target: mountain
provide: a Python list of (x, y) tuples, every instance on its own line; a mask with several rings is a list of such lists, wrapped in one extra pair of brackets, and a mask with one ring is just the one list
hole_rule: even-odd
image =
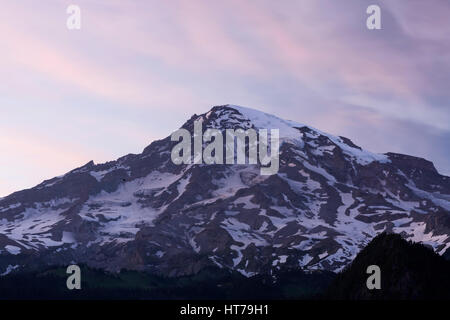
[[(348, 268), (337, 277), (328, 290), (327, 297), (331, 299), (374, 300), (388, 300), (435, 299), (450, 299), (450, 261), (446, 260), (421, 244), (408, 242), (403, 239), (397, 234), (388, 234), (382, 233), (374, 238), (367, 247), (362, 250)], [(376, 265), (380, 267), (381, 275), (381, 290), (367, 290), (366, 279), (370, 276), (365, 272), (369, 265)]]
[(432, 163), (424, 159), (395, 153), (377, 154), (363, 150), (347, 138), (333, 136), (308, 126), (243, 107), (228, 105), (214, 107), (205, 114), (192, 116), (182, 127), (192, 133), (195, 120), (203, 120), (203, 128), (230, 129), (280, 129), (280, 158), (278, 174), (261, 175), (259, 165), (173, 164), (170, 151), (178, 142), (169, 137), (153, 142), (139, 154), (130, 154), (113, 161), (102, 164), (89, 163), (62, 176), (47, 180), (31, 189), (16, 192), (0, 200), (0, 275), (31, 270), (47, 266), (77, 263), (114, 272), (124, 269), (144, 271), (167, 276), (189, 275), (211, 266), (237, 271), (246, 276), (298, 269), (340, 271), (351, 262), (359, 251), (381, 232), (398, 233), (405, 239), (419, 241), (441, 255), (448, 254), (450, 245), (450, 178), (439, 174)]

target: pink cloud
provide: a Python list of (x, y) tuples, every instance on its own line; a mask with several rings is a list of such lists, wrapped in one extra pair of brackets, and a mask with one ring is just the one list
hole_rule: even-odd
[[(67, 121), (64, 111), (71, 116), (70, 136), (74, 137), (95, 126), (99, 141), (103, 139), (112, 145), (119, 140), (124, 154), (130, 151), (126, 139), (144, 143), (154, 137), (164, 136), (194, 112), (206, 111), (212, 104), (235, 103), (270, 109), (275, 113), (294, 113), (292, 117), (320, 118), (320, 129), (333, 131), (350, 125), (351, 114), (335, 110), (335, 105), (356, 105), (373, 111), (359, 113), (357, 120), (375, 128), (383, 117), (401, 119), (448, 130), (449, 117), (447, 108), (450, 52), (448, 37), (448, 4), (441, 2), (433, 6), (410, 0), (411, 7), (405, 5), (406, 1), (380, 1), (386, 17), (391, 16), (392, 24), (387, 18), (384, 33), (367, 33), (364, 24), (365, 9), (362, 1), (345, 2), (309, 0), (300, 1), (236, 0), (222, 2), (193, 0), (105, 1), (77, 0), (82, 9), (82, 31), (70, 33), (65, 27), (67, 1), (42, 1), (38, 7), (30, 0), (3, 2), (0, 14), (0, 36), (2, 43), (0, 54), (0, 98), (10, 102), (0, 106), (8, 117), (8, 111), (27, 112), (30, 119), (42, 112), (59, 111), (59, 121)], [(41, 140), (49, 149), (32, 147), (39, 141), (16, 115), (12, 126), (18, 134), (17, 146), (32, 149), (34, 154), (47, 152), (55, 157), (41, 157), (37, 163), (60, 161), (71, 164), (80, 160), (75, 153), (66, 158), (55, 154), (65, 146), (45, 136)], [(22, 156), (24, 151), (13, 149), (14, 137), (7, 133), (1, 144), (8, 145), (9, 151)], [(90, 146), (76, 146), (81, 154), (90, 154)], [(78, 114), (75, 105), (79, 102), (86, 114)], [(108, 119), (98, 119), (99, 110), (108, 115)], [(125, 133), (115, 131), (117, 127), (124, 128)], [(316, 109), (319, 103), (328, 104)], [(113, 151), (104, 158), (112, 158)], [(354, 136), (360, 134), (357, 127)]]

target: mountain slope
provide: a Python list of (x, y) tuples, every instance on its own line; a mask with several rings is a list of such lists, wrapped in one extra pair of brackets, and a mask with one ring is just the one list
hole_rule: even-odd
[(381, 155), (365, 151), (346, 138), (333, 136), (307, 126), (243, 107), (227, 105), (212, 108), (208, 113), (192, 117), (182, 127), (193, 133), (194, 120), (203, 119), (203, 128), (280, 129), (280, 172), (270, 176), (261, 176), (258, 165), (174, 165), (169, 154), (175, 144), (169, 137), (152, 143), (140, 154), (131, 154), (110, 162), (97, 165), (91, 162), (64, 175), (46, 181), (31, 189), (17, 192), (0, 200), (0, 274), (57, 264), (84, 263), (90, 266), (115, 271), (122, 269), (142, 270), (172, 276), (196, 273), (209, 265), (232, 269), (248, 276), (280, 269), (301, 268), (312, 270), (323, 269), (333, 271), (342, 270), (371, 239), (383, 231), (399, 233), (405, 238), (421, 242), (443, 255), (450, 246), (450, 179), (438, 173), (431, 162), (420, 158), (392, 153)]

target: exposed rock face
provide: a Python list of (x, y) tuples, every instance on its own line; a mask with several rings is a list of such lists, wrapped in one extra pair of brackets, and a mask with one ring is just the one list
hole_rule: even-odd
[(280, 172), (270, 176), (261, 176), (259, 165), (174, 165), (171, 160), (171, 151), (175, 143), (169, 137), (152, 143), (139, 155), (131, 154), (107, 163), (96, 165), (91, 162), (64, 175), (46, 181), (31, 189), (17, 192), (0, 200), (0, 274), (46, 265), (76, 262), (115, 271), (124, 268), (154, 272), (172, 276), (194, 273), (211, 264), (236, 270), (246, 275), (269, 272), (279, 268), (323, 269), (337, 271), (346, 266), (371, 239), (383, 231), (398, 233), (407, 239), (421, 242), (442, 255), (450, 248), (450, 178), (439, 174), (430, 161), (410, 156), (390, 153), (382, 155), (365, 151), (346, 138), (333, 136), (310, 127), (250, 109), (234, 106), (219, 106), (200, 116), (195, 115), (182, 126), (193, 133), (193, 122), (201, 117), (204, 128), (280, 129)]

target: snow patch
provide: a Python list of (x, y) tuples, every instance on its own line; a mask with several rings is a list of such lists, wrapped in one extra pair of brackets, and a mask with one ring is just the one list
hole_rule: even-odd
[(10, 245), (6, 245), (5, 248), (9, 253), (13, 255), (17, 255), (21, 253), (21, 248), (16, 246)]

